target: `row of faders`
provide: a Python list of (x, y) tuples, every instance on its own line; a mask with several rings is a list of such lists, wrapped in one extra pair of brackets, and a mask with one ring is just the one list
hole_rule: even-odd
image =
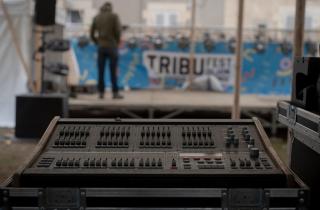
[(85, 148), (87, 144), (87, 140), (89, 136), (90, 132), (90, 127), (88, 126), (63, 126), (59, 133), (58, 137), (57, 138), (54, 142), (54, 146), (52, 147), (59, 148)]
[(130, 127), (128, 126), (109, 126), (107, 127), (103, 127), (100, 132), (100, 137), (97, 143), (96, 147), (99, 148), (127, 148), (129, 147)]
[(213, 132), (211, 127), (197, 126), (183, 126), (181, 136), (182, 134), (182, 144), (183, 148), (214, 148), (215, 146), (214, 141)]
[(170, 127), (166, 126), (142, 126), (140, 136), (139, 147), (142, 148), (172, 148), (172, 138), (171, 140), (172, 135), (171, 132)]

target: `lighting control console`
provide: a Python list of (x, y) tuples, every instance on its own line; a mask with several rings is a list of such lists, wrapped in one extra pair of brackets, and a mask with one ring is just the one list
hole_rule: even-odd
[(286, 185), (286, 177), (274, 152), (260, 124), (257, 119), (235, 121), (225, 120), (86, 120), (60, 119), (56, 118), (51, 124), (42, 139), (37, 154), (21, 174), (21, 184), (27, 186), (66, 187), (66, 186), (89, 187), (186, 187), (278, 187)]

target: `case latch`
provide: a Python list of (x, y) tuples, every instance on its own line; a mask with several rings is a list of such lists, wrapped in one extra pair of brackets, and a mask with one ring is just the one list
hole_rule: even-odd
[(38, 194), (39, 196), (39, 201), (38, 199), (40, 210), (63, 210), (67, 209), (72, 210), (84, 210), (86, 205), (86, 200), (85, 191), (81, 191), (80, 189), (74, 188), (45, 188), (47, 189), (43, 189), (39, 190)]
[(223, 191), (222, 194), (222, 209), (225, 210), (248, 210), (246, 209), (255, 210), (265, 210), (269, 209), (269, 202), (270, 192), (265, 190), (259, 189), (228, 189), (230, 190)]
[(287, 116), (289, 124), (293, 126), (294, 124), (295, 126), (297, 115), (297, 108), (295, 106), (291, 105), (290, 105), (288, 111), (288, 116)]

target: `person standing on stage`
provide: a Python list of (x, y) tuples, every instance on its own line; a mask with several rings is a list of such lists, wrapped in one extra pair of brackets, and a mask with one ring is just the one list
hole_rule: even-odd
[(106, 60), (109, 59), (110, 72), (112, 87), (113, 99), (121, 99), (124, 97), (119, 94), (119, 90), (117, 82), (117, 76), (118, 54), (118, 46), (120, 42), (121, 34), (121, 27), (120, 20), (117, 14), (113, 13), (112, 8), (112, 4), (108, 2), (101, 7), (99, 14), (96, 15), (94, 19), (91, 27), (90, 34), (91, 38), (96, 45), (98, 45), (98, 82), (99, 98), (102, 99), (104, 98), (105, 85), (104, 76)]

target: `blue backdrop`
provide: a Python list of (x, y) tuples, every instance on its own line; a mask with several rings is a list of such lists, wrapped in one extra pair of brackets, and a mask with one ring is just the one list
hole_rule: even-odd
[[(281, 52), (279, 43), (270, 43), (266, 45), (265, 53), (257, 53), (254, 47), (254, 43), (246, 42), (244, 44), (242, 80), (241, 86), (242, 88), (241, 93), (289, 95), (291, 90), (291, 77), (292, 67), (291, 54), (285, 55)], [(123, 45), (119, 51), (120, 56), (119, 65), (119, 84), (122, 88), (126, 86), (135, 89), (144, 89), (152, 87), (154, 82), (149, 77), (148, 72), (143, 63), (143, 53), (145, 49), (139, 47), (132, 50)], [(80, 84), (96, 81), (97, 77), (97, 48), (92, 44), (82, 47), (78, 46), (77, 40), (73, 40), (72, 45), (80, 70), (81, 77)], [(228, 48), (228, 43), (224, 42), (218, 42), (210, 53), (215, 54), (232, 54)], [(184, 52), (183, 50), (179, 49), (176, 42), (169, 42), (159, 51), (172, 52)], [(168, 78), (164, 83), (163, 88), (181, 87), (181, 81), (177, 81)], [(196, 43), (196, 53), (208, 53), (201, 42)], [(105, 76), (106, 82), (106, 86), (110, 88), (110, 77), (107, 70)], [(229, 86), (225, 88), (225, 92), (233, 92), (233, 87)], [(186, 49), (185, 52), (190, 50)]]

